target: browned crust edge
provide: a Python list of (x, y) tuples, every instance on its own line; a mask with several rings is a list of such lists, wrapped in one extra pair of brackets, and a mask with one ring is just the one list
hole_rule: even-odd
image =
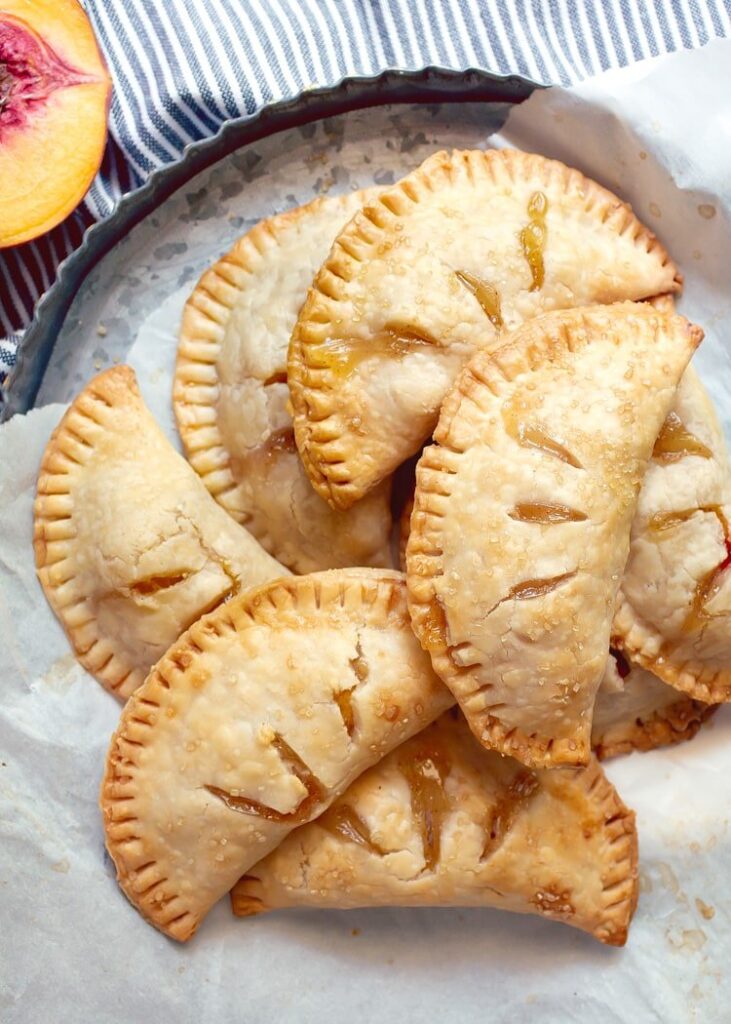
[(99, 633), (94, 608), (75, 585), (76, 566), (74, 560), (74, 509), (69, 485), (91, 457), (97, 436), (104, 431), (116, 408), (143, 406), (134, 370), (120, 364), (95, 377), (72, 403), (51, 436), (41, 461), (34, 507), (33, 542), (37, 575), (50, 606), (64, 629), (77, 659), (107, 689), (121, 699), (126, 698), (145, 678), (140, 668), (130, 666), (118, 653), (110, 640)]
[(660, 657), (655, 651), (659, 639), (656, 631), (644, 625), (630, 603), (626, 600), (620, 588), (613, 626), (613, 645), (625, 651), (632, 660), (690, 698), (707, 704), (726, 703), (731, 701), (731, 667), (718, 669), (690, 659), (680, 662), (674, 662), (671, 657)]
[(595, 796), (601, 805), (612, 865), (608, 872), (602, 874), (602, 915), (592, 934), (604, 944), (622, 947), (626, 943), (629, 927), (637, 905), (639, 894), (638, 865), (639, 853), (635, 813), (627, 808), (614, 787), (605, 776), (597, 760), (592, 758), (589, 765), (588, 794)]
[(399, 567), (405, 574), (406, 570), (406, 553), (411, 527), (411, 518), (414, 508), (414, 497), (410, 496), (407, 500), (399, 518), (398, 527), (398, 549)]
[(593, 748), (600, 761), (633, 752), (646, 752), (660, 747), (674, 745), (692, 740), (703, 724), (711, 718), (718, 708), (718, 705), (709, 705), (686, 697), (682, 697), (669, 707), (654, 712), (650, 717), (645, 719), (637, 718), (626, 725), (622, 733), (617, 726), (611, 729), (606, 737), (600, 736), (593, 742)]

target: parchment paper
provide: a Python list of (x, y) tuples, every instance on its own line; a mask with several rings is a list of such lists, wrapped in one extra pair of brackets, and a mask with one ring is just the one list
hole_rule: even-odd
[[(144, 1024), (227, 1024), (231, 1022), (493, 1022), (721, 1022), (731, 1017), (730, 799), (731, 712), (726, 708), (690, 745), (611, 761), (608, 771), (626, 801), (637, 810), (641, 849), (641, 900), (626, 949), (613, 951), (562, 925), (490, 911), (406, 910), (282, 913), (236, 922), (223, 900), (188, 946), (178, 946), (146, 926), (118, 891), (103, 845), (97, 795), (105, 750), (120, 708), (76, 663), (34, 577), (30, 538), (32, 498), (39, 458), (64, 406), (53, 404), (10, 422), (0, 433), (0, 635), (5, 643), (0, 702), (0, 1021), (4, 1024)], [(682, 309), (707, 330), (697, 362), (729, 429), (731, 422), (731, 175), (731, 43), (723, 42), (604, 76), (570, 91), (543, 91), (512, 113), (497, 144), (515, 145), (564, 159), (620, 192), (668, 245), (687, 277)], [(145, 322), (130, 356), (146, 399), (173, 438), (169, 399), (174, 333), (189, 283), (184, 284)]]

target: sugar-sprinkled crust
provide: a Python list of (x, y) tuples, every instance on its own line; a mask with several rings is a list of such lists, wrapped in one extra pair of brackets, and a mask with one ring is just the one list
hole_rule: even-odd
[(550, 314), (522, 325), (499, 351), (475, 355), (445, 401), (433, 445), (425, 449), (417, 469), (417, 484), (407, 552), (409, 600), (414, 628), (438, 672), (453, 691), (477, 737), (485, 744), (534, 766), (585, 764), (589, 755), (592, 706), (606, 663), (613, 606), (628, 548), (630, 527), (640, 484), (656, 436), (670, 408), (679, 378), (703, 333), (680, 317), (659, 314), (646, 304), (625, 304)]
[(109, 750), (101, 797), (107, 842), (123, 891), (148, 921), (178, 940), (188, 940), (214, 902), (294, 828), (317, 815), (364, 770), (448, 708), (454, 699), (434, 675), (410, 628), (403, 575), (392, 571), (340, 570), (280, 580), (236, 598), (196, 623), (165, 655), (127, 705)]
[(216, 505), (187, 463), (169, 444), (142, 401), (132, 369), (120, 365), (96, 376), (69, 408), (50, 439), (41, 464), (34, 513), (34, 543), (37, 571), (41, 584), (81, 663), (118, 697), (126, 698), (144, 679), (151, 666), (190, 623), (239, 590), (288, 573), (251, 536)]
[(391, 566), (389, 487), (387, 481), (345, 515), (330, 508), (314, 491), (298, 457), (288, 410), (287, 352), (291, 331), (313, 275), (324, 259), (337, 232), (367, 200), (375, 198), (378, 189), (367, 189), (335, 197), (322, 197), (258, 223), (203, 275), (187, 302), (183, 315), (173, 390), (174, 409), (187, 456), (213, 497), (277, 559), (298, 574), (348, 565)]
[(291, 905), (340, 908), (387, 905), (485, 906), (546, 916), (585, 930), (603, 942), (623, 946), (637, 899), (637, 840), (633, 813), (628, 811), (594, 759), (581, 771), (566, 769), (534, 772), (477, 745), (461, 717), (448, 712), (421, 734), (408, 741), (356, 781), (322, 818), (295, 831), (272, 853), (248, 872), (231, 893), (234, 912), (244, 917)]
[(689, 696), (708, 703), (731, 700), (731, 469), (723, 433), (709, 398), (691, 366), (682, 379), (672, 411), (660, 435), (646, 472), (632, 529), (629, 556), (620, 589), (613, 628), (615, 643), (643, 666)]
[(494, 347), (503, 328), (510, 330), (531, 317), (555, 309), (642, 298), (679, 290), (680, 276), (662, 246), (618, 197), (563, 164), (532, 154), (492, 150), (434, 154), (418, 168), (366, 206), (339, 234), (309, 293), (291, 337), (288, 368), (297, 444), (315, 489), (335, 507), (348, 508), (415, 451), (432, 432), (442, 399), (462, 366), (478, 348)]

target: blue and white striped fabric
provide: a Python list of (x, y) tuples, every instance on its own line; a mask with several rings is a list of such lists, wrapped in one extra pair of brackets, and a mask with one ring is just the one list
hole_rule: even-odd
[(35, 302), (52, 281), (58, 262), (78, 245), (88, 224), (109, 214), (120, 195), (142, 183), (152, 169), (177, 159), (188, 142), (213, 134), (223, 120), (253, 111), (274, 99), (294, 96), (306, 86), (332, 84), (345, 75), (371, 75), (389, 67), (417, 69), (429, 63), (454, 68), (477, 67), (500, 73), (519, 73), (539, 82), (570, 84), (603, 70), (679, 49), (698, 47), (715, 38), (731, 35), (731, 0), (123, 0), (81, 0), (91, 18), (114, 79), (109, 141), (102, 168), (83, 205), (65, 223), (38, 241), (0, 253), (0, 352), (0, 384), (13, 365), (23, 327), (30, 321)]

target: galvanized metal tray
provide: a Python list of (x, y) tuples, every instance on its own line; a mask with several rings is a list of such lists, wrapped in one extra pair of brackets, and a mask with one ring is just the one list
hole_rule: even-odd
[[(155, 171), (141, 188), (123, 197), (110, 217), (88, 229), (81, 247), (62, 263), (55, 282), (39, 303), (20, 350), (3, 418), (47, 402), (69, 400), (95, 371), (124, 357), (143, 318), (159, 306), (169, 292), (184, 285), (258, 219), (327, 191), (395, 180), (437, 148), (450, 145), (479, 145), (501, 124), (509, 105), (523, 101), (538, 85), (518, 76), (502, 77), (474, 69), (463, 71), (429, 67), (416, 71), (389, 70), (370, 78), (347, 78), (332, 87), (308, 90), (294, 99), (272, 103), (253, 115), (226, 122), (215, 136), (189, 145), (180, 161)], [(215, 243), (211, 238), (210, 221), (218, 225)]]

